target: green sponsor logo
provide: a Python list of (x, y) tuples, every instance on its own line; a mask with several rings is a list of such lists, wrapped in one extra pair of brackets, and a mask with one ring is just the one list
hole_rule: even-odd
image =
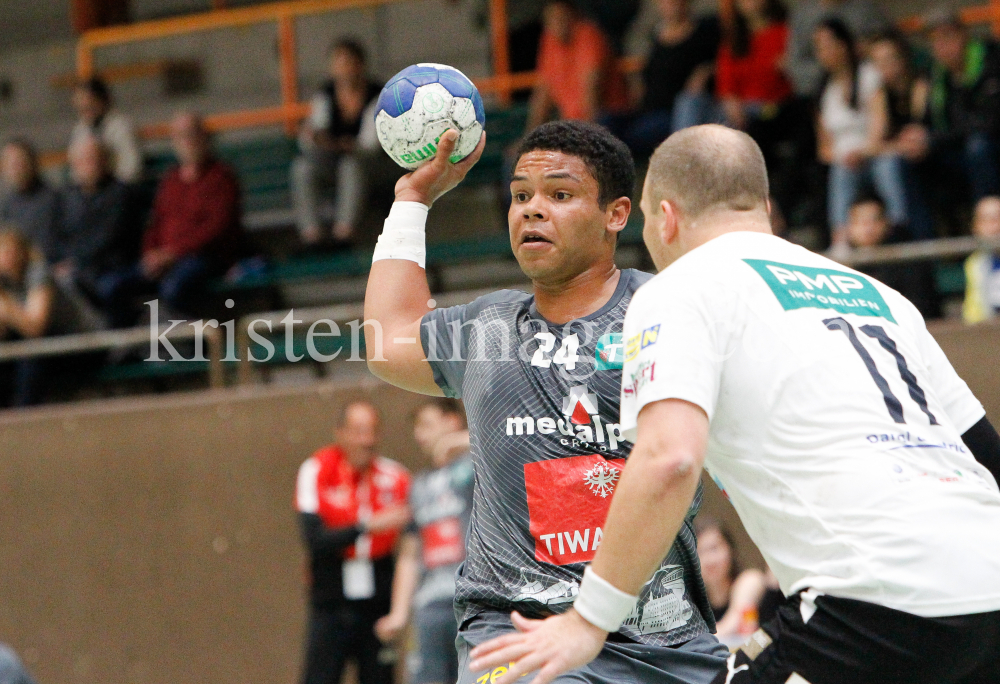
[(624, 357), (623, 341), (621, 332), (602, 335), (598, 340), (595, 353), (596, 367), (597, 370), (607, 370), (622, 369)]
[(888, 306), (880, 293), (868, 279), (860, 275), (831, 269), (815, 268), (754, 259), (743, 260), (762, 277), (786, 311), (803, 308), (829, 309), (842, 313), (849, 313), (861, 316), (880, 317), (892, 322), (896, 322)]

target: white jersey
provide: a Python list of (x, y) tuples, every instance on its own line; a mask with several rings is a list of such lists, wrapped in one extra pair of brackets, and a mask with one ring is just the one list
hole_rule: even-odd
[(621, 425), (627, 438), (634, 440), (638, 412), (648, 403), (675, 397), (699, 405), (711, 419), (706, 468), (724, 490), (788, 596), (804, 589), (877, 604), (929, 618), (1000, 610), (1000, 491), (990, 473), (975, 460), (960, 436), (984, 416), (983, 408), (954, 370), (915, 309), (901, 294), (859, 273), (771, 235), (741, 232), (722, 235), (684, 256), (637, 291), (626, 315)]

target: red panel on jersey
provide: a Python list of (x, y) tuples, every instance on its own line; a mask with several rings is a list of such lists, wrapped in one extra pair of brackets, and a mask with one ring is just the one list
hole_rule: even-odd
[(524, 465), (525, 482), (530, 521), (529, 529), (535, 541), (535, 557), (537, 561), (561, 565), (590, 561), (594, 555), (603, 535), (602, 530), (620, 473), (626, 462), (622, 459), (609, 460), (595, 454), (536, 462)]
[(430, 523), (420, 529), (424, 564), (428, 569), (448, 564), (458, 563), (464, 560), (464, 545), (460, 520), (456, 517), (448, 517)]

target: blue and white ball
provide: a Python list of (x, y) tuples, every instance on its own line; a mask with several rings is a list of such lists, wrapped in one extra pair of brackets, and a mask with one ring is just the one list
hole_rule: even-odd
[(485, 123), (485, 114), (482, 99), (474, 84), (461, 71), (449, 66), (430, 63), (421, 63), (406, 68), (391, 78), (382, 90), (378, 101), (375, 121), (378, 139), (389, 156), (402, 167), (413, 170), (435, 155), (441, 135), (448, 129), (456, 130), (460, 134), (451, 161), (458, 162), (473, 152), (479, 142)]

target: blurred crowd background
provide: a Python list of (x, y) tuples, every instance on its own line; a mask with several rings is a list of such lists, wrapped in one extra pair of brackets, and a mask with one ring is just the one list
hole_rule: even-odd
[[(535, 72), (534, 85), (494, 102), (486, 126), (497, 168), (484, 161), (478, 183), (496, 188), (495, 200), (464, 205), (451, 221), (459, 235), (502, 232), (511, 148), (523, 131), (555, 117), (600, 121), (628, 143), (640, 167), (663, 138), (682, 127), (714, 121), (745, 130), (759, 142), (770, 166), (774, 227), (788, 238), (862, 269), (907, 295), (928, 319), (953, 316), (975, 324), (1000, 311), (1000, 260), (987, 245), (1000, 235), (1000, 52), (984, 26), (965, 25), (956, 6), (937, 4), (905, 23), (872, 0), (735, 0), (718, 7), (681, 0), (521, 0), (507, 3), (508, 57), (513, 72)], [(282, 293), (285, 274), (310, 269), (325, 278), (326, 291), (363, 273), (363, 264), (400, 172), (383, 153), (374, 134), (374, 104), (386, 75), (372, 69), (366, 37), (345, 29), (326, 41), (325, 78), (315, 89), (300, 125), (281, 153), (258, 148), (280, 196), (276, 209), (252, 210), (273, 187), (260, 187), (259, 168), (240, 168), (240, 155), (221, 153), (203, 116), (190, 107), (175, 106), (168, 124), (159, 126), (171, 144), (143, 139), (135, 120), (150, 117), (115, 98), (112, 71), (71, 82), (67, 98), (77, 118), (62, 147), (51, 148), (52, 128), (0, 113), (0, 180), (0, 333), (8, 342), (149, 324), (153, 297), (161, 320), (203, 318), (300, 304)], [(0, 403), (18, 407), (61, 396), (82, 373), (139, 359), (121, 350), (58, 358), (24, 355), (0, 365)], [(873, 248), (972, 235), (983, 240), (958, 251), (932, 248), (917, 259), (864, 257)], [(128, 2), (73, 2), (77, 25), (112, 23), (128, 16)], [(470, 41), (487, 28), (491, 6), (485, 1), (439, 0), (445, 9), (468, 19)], [(198, 87), (197, 67), (173, 65), (173, 88)], [(409, 49), (403, 58), (431, 60), (433, 51)], [(186, 99), (166, 96), (158, 112)], [(327, 303), (342, 295), (319, 295), (309, 303)], [(509, 260), (502, 247), (486, 258)], [(637, 265), (650, 266), (640, 252)]]

